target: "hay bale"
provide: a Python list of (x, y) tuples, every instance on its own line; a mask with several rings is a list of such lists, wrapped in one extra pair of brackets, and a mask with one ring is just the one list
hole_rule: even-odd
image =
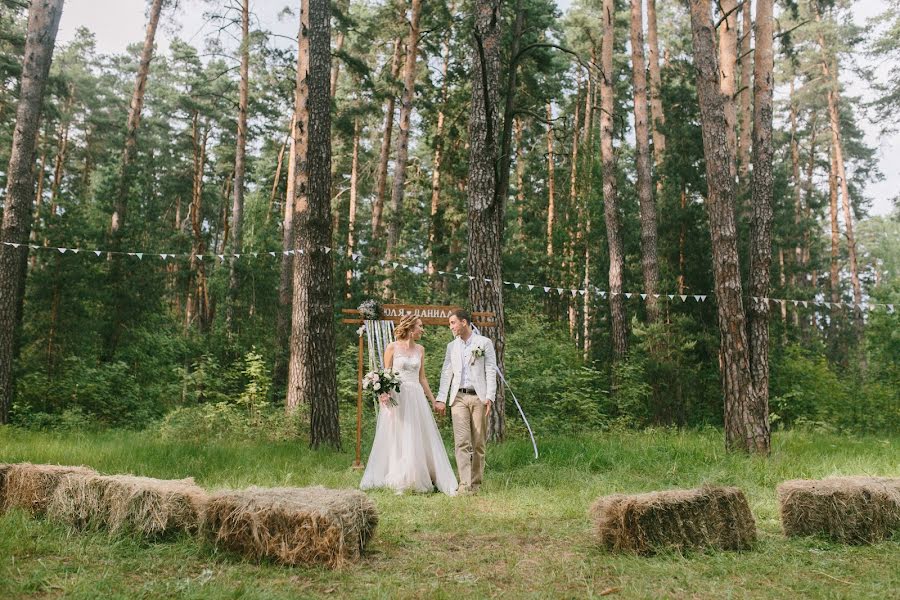
[(198, 529), (207, 500), (207, 493), (195, 484), (192, 478), (180, 480), (165, 480), (127, 475), (106, 476), (73, 474), (63, 478), (56, 490), (48, 507), (48, 515), (78, 528), (90, 528), (105, 529), (113, 533), (126, 532), (153, 539), (179, 532), (194, 532)]
[(0, 463), (0, 514), (5, 510), (6, 496), (5, 489), (6, 491), (6, 484), (7, 474), (13, 465), (4, 463)]
[(601, 545), (610, 550), (649, 554), (663, 549), (710, 548), (729, 550), (745, 550), (756, 541), (755, 523), (745, 496), (740, 489), (731, 487), (704, 487), (699, 489), (663, 491), (631, 495), (616, 494), (599, 498), (590, 509)]
[(217, 545), (246, 554), (256, 559), (267, 557), (284, 564), (322, 564), (332, 567), (339, 567), (349, 560), (354, 560), (360, 557), (377, 524), (378, 518), (374, 503), (363, 493), (357, 490), (337, 490), (320, 487), (304, 488), (251, 488), (239, 491), (226, 490), (211, 495), (202, 527), (205, 537)]
[(93, 475), (95, 471), (86, 467), (22, 463), (11, 465), (6, 474), (6, 508), (21, 508), (28, 511), (33, 515), (40, 515), (44, 513), (52, 495), (63, 477), (70, 474)]
[(786, 536), (823, 535), (839, 542), (853, 544), (875, 543), (900, 534), (900, 478), (852, 477), (834, 477), (821, 480), (792, 480), (781, 483), (777, 489), (782, 525)]

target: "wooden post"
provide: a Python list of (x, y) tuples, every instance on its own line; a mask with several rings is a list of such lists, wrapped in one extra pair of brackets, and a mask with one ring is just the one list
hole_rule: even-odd
[(361, 441), (362, 419), (362, 404), (363, 350), (363, 336), (360, 334), (358, 346), (358, 367), (357, 412), (356, 450), (356, 458), (351, 468), (359, 470), (365, 468), (361, 461)]

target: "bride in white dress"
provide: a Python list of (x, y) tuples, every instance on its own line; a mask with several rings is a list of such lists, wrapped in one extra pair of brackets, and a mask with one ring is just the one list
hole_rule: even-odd
[(424, 347), (416, 343), (423, 333), (422, 321), (411, 314), (401, 320), (393, 332), (397, 340), (387, 346), (383, 364), (400, 372), (400, 391), (392, 393), (396, 405), (392, 405), (387, 394), (382, 394), (374, 441), (360, 485), (361, 489), (387, 487), (399, 493), (405, 490), (431, 492), (435, 488), (448, 495), (456, 495), (457, 481), (429, 404), (435, 402), (424, 371)]

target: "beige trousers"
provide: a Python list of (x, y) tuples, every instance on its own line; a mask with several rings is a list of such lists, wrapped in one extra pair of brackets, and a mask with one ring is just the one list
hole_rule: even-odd
[(484, 469), (486, 426), (486, 405), (476, 395), (459, 392), (456, 396), (451, 408), (455, 445), (455, 454), (459, 479), (459, 485), (461, 490), (477, 491), (482, 482)]

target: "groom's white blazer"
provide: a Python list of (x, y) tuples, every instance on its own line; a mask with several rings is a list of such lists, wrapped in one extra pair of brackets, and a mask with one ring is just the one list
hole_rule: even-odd
[[(472, 349), (478, 346), (484, 347), (484, 356), (475, 358), (469, 366), (469, 383), (474, 388), (479, 399), (483, 401), (494, 401), (496, 394), (496, 354), (492, 341), (488, 338), (473, 333)], [(464, 343), (457, 337), (447, 345), (445, 357), (441, 373), (440, 385), (436, 401), (452, 406), (460, 386), (463, 364)]]

